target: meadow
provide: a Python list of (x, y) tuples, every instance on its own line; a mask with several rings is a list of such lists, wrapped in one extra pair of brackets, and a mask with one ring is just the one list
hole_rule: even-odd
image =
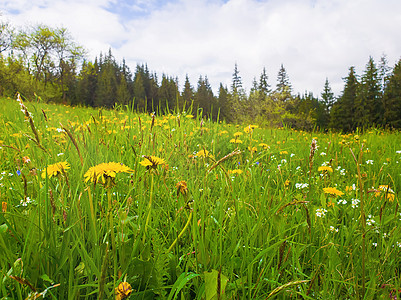
[(232, 125), (203, 119), (196, 111), (182, 112), (172, 111), (162, 115), (140, 114), (121, 106), (111, 110), (76, 107), (0, 98), (0, 197), (2, 204), (0, 219), (0, 299), (13, 299), (233, 299), (396, 299), (401, 295), (401, 212), (399, 208), (399, 192), (401, 188), (401, 132), (376, 129), (349, 134), (296, 131), (288, 128), (266, 129), (252, 124)]

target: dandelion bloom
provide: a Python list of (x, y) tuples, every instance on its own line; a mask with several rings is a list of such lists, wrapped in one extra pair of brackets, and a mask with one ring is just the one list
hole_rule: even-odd
[(54, 176), (55, 177), (60, 174), (61, 174), (66, 170), (70, 168), (70, 165), (65, 161), (63, 162), (61, 162), (50, 165), (42, 171), (42, 178), (46, 178), (46, 173), (50, 179), (52, 177)]
[(228, 173), (231, 174), (238, 174), (238, 175), (243, 173), (243, 171), (239, 169), (235, 169), (233, 170), (229, 170)]
[(132, 292), (132, 288), (130, 284), (127, 282), (122, 282), (117, 286), (119, 287), (115, 288), (116, 300), (120, 300), (129, 297)]
[(238, 137), (244, 134), (241, 132), (235, 132), (234, 135), (234, 137)]
[(257, 148), (255, 147), (250, 147), (249, 145), (248, 149), (249, 151), (253, 153), (253, 152), (257, 152)]
[(182, 195), (186, 195), (188, 193), (188, 189), (187, 184), (185, 181), (180, 181), (176, 184), (177, 192), (177, 196), (181, 193)]
[(243, 143), (243, 141), (239, 139), (234, 138), (236, 139), (232, 139), (231, 138), (230, 143), (241, 144)]
[(376, 194), (376, 196), (379, 196), (381, 192), (386, 194), (386, 198), (391, 202), (393, 202), (395, 197), (394, 191), (387, 185), (380, 185)]
[(84, 175), (85, 179), (85, 183), (89, 181), (94, 182), (98, 182), (100, 178), (104, 184), (106, 184), (106, 180), (110, 178), (113, 183), (115, 177), (117, 173), (129, 173), (133, 172), (130, 168), (120, 163), (112, 162), (108, 162), (110, 163), (102, 163), (90, 168), (89, 169)]
[(286, 151), (280, 151), (280, 155), (286, 155), (289, 153)]
[(268, 145), (264, 143), (260, 143), (259, 145), (261, 148), (262, 146), (264, 150), (266, 150), (270, 147)]
[(205, 157), (214, 158), (213, 155), (212, 156), (208, 150), (201, 150), (194, 156), (201, 157)]
[(258, 128), (258, 125), (248, 125), (248, 126), (244, 128), (244, 132), (249, 133), (253, 131), (253, 129)]
[(158, 165), (162, 165), (166, 164), (165, 160), (161, 158), (154, 156), (143, 156), (144, 158), (144, 160), (138, 163), (140, 163), (143, 167), (144, 165), (147, 169), (151, 168), (156, 169)]
[(318, 169), (319, 172), (333, 172), (333, 169), (331, 167), (327, 166), (320, 166)]
[(332, 187), (327, 187), (329, 188), (323, 188), (324, 192), (325, 193), (335, 196), (343, 196), (341, 195), (345, 194), (336, 188)]

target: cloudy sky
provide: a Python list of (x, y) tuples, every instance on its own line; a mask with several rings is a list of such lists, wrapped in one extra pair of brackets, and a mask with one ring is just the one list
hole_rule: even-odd
[(401, 1), (397, 0), (130, 0), (0, 0), (1, 20), (8, 20), (14, 27), (34, 25), (39, 23), (55, 27), (66, 27), (77, 42), (88, 50), (88, 59), (92, 60), (102, 52), (107, 52), (110, 47), (118, 62), (124, 58), (134, 73), (136, 64), (148, 63), (149, 70), (179, 78), (181, 88), (187, 73), (191, 84), (196, 87), (199, 76), (207, 75), (215, 93), (220, 83), (230, 86), (235, 63), (236, 62), (245, 87), (248, 92), (254, 77), (258, 79), (265, 66), (270, 83), (274, 88), (280, 64), (285, 65), (294, 93), (310, 91), (319, 96), (327, 77), (336, 96), (341, 93), (350, 66), (355, 66), (358, 74), (362, 74), (371, 55), (377, 64), (384, 53), (391, 68), (401, 57)]

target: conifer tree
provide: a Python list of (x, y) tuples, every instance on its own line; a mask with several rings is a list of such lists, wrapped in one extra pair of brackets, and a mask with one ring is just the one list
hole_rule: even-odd
[(220, 110), (220, 119), (226, 120), (228, 122), (232, 120), (231, 111), (231, 106), (229, 102), (229, 92), (226, 86), (225, 88), (221, 82), (219, 88), (218, 102), (218, 106)]
[(258, 89), (259, 93), (259, 100), (264, 100), (269, 93), (271, 92), (270, 87), (270, 86), (268, 83), (268, 78), (265, 67), (264, 67), (262, 72), (260, 76)]
[(287, 72), (283, 65), (284, 64), (281, 64), (277, 77), (276, 92), (281, 93), (279, 94), (287, 93), (291, 93), (291, 86)]
[(381, 93), (380, 81), (377, 68), (372, 57), (370, 57), (365, 70), (364, 74), (362, 75), (360, 84), (358, 88), (357, 95), (355, 102), (355, 119), (357, 126), (364, 127), (381, 124), (382, 122), (383, 109)]
[(385, 88), (383, 97), (384, 109), (384, 123), (389, 126), (395, 128), (401, 128), (401, 58), (395, 66), (392, 73), (388, 78), (388, 81)]
[(197, 90), (194, 97), (194, 101), (195, 107), (201, 108), (202, 111), (204, 116), (209, 116), (213, 113), (212, 109), (217, 111), (216, 106), (216, 101), (214, 100), (214, 96), (209, 82), (207, 76), (205, 76), (204, 80), (202, 76), (201, 75), (198, 81), (198, 83)]
[(350, 67), (348, 76), (345, 79), (345, 85), (342, 94), (336, 103), (333, 105), (330, 116), (330, 127), (332, 128), (339, 129), (345, 132), (348, 132), (356, 129), (355, 114), (355, 101), (357, 93), (358, 81), (356, 76), (354, 66)]
[(232, 81), (231, 90), (232, 94), (241, 94), (242, 92), (242, 80), (240, 74), (239, 76), (239, 71), (237, 65), (237, 63), (235, 63), (234, 72), (232, 77)]
[(187, 73), (186, 76), (184, 84), (184, 88), (182, 94), (182, 104), (181, 106), (184, 111), (186, 111), (188, 107), (190, 107), (194, 98), (194, 92), (193, 88), (190, 83), (189, 78)]

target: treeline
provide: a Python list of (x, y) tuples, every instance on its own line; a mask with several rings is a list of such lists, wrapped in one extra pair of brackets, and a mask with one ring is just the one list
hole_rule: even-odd
[(200, 76), (196, 86), (192, 86), (187, 75), (181, 89), (178, 78), (164, 74), (159, 79), (156, 73), (149, 71), (147, 64), (137, 66), (133, 74), (125, 62), (118, 63), (111, 52), (101, 54), (93, 61), (85, 60), (85, 49), (76, 43), (65, 28), (53, 28), (41, 25), (17, 31), (6, 23), (0, 23), (0, 96), (14, 96), (17, 91), (29, 98), (40, 98), (45, 101), (100, 107), (126, 106), (141, 112), (153, 112), (164, 113), (171, 110), (190, 111), (195, 114), (200, 112), (203, 116), (235, 123), (255, 123), (266, 126), (286, 126), (308, 130), (315, 128), (325, 129), (330, 128), (347, 132), (374, 126), (401, 128), (401, 59), (392, 69), (388, 65), (384, 55), (378, 67), (371, 56), (361, 77), (356, 74), (354, 67), (350, 67), (342, 94), (337, 97), (333, 94), (328, 78), (322, 88), (322, 93), (317, 97), (310, 92), (294, 95), (288, 75), (283, 65), (279, 68), (275, 87), (270, 86), (265, 67), (258, 78), (254, 78), (250, 92), (245, 91), (236, 63), (230, 87), (220, 84), (217, 95), (213, 94), (207, 75)]

